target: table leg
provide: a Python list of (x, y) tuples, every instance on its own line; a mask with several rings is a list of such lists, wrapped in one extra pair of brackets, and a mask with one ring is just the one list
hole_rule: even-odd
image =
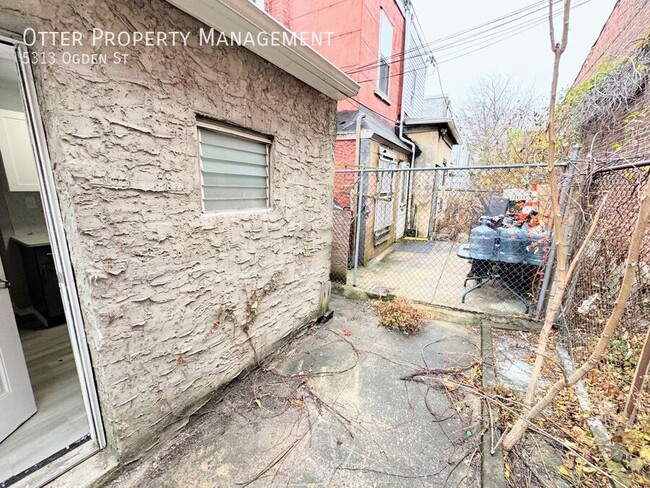
[(525, 313), (528, 314), (530, 309), (530, 302), (527, 300), (522, 296), (512, 287), (508, 284), (506, 280), (500, 278), (501, 283), (521, 302), (524, 304), (525, 308)]

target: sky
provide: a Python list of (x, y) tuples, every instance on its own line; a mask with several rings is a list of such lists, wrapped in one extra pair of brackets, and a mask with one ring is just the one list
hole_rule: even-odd
[[(516, 31), (510, 31), (500, 34), (493, 28), (522, 30), (523, 31), (483, 49), (451, 60), (455, 56), (489, 43), (495, 38), (467, 40), (468, 44), (458, 46), (459, 37), (446, 42), (455, 42), (444, 49), (439, 49), (444, 43), (438, 42), (432, 46), (434, 55), (438, 61), (444, 93), (450, 98), (452, 107), (462, 106), (468, 89), (482, 78), (495, 73), (512, 77), (522, 85), (547, 99), (550, 88), (553, 56), (551, 52), (548, 31), (548, 22), (544, 20), (548, 14), (547, 4), (536, 0), (454, 0), (445, 2), (434, 0), (413, 0), (414, 7), (426, 40), (430, 42), (492, 20), (533, 4), (539, 4), (539, 11), (533, 13), (529, 10), (519, 13), (515, 17), (531, 13), (519, 19), (510, 17), (482, 29), (492, 29), (490, 35), (507, 37)], [(617, 0), (572, 0), (568, 45), (561, 62), (559, 84), (560, 89), (570, 87), (590, 49), (596, 40)], [(441, 94), (438, 77), (430, 67), (426, 91), (427, 96)], [(561, 17), (556, 17), (556, 40), (561, 34)], [(554, 5), (556, 12), (561, 13), (562, 3)], [(508, 24), (500, 26), (504, 21), (513, 21)], [(539, 25), (527, 25), (522, 23), (536, 24), (539, 18)], [(473, 39), (478, 37), (475, 31)]]

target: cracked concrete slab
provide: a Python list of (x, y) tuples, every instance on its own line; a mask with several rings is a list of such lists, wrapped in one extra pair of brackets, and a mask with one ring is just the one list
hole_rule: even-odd
[(331, 321), (296, 339), (246, 378), (230, 385), (221, 396), (207, 404), (174, 439), (162, 445), (131, 469), (123, 473), (109, 485), (114, 487), (236, 486), (347, 487), (386, 486), (409, 487), (454, 486), (469, 487), (479, 486), (479, 414), (441, 389), (435, 389), (401, 378), (423, 368), (461, 367), (471, 364), (480, 354), (478, 332), (456, 324), (430, 321), (418, 336), (407, 336), (378, 326), (378, 319), (369, 304), (334, 296), (331, 305), (336, 315)]

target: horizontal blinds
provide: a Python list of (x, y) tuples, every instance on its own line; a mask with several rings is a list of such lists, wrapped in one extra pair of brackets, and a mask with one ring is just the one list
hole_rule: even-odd
[(202, 183), (204, 207), (206, 211), (238, 210), (268, 207), (268, 167), (267, 144), (227, 134), (218, 133), (204, 128), (199, 128)]

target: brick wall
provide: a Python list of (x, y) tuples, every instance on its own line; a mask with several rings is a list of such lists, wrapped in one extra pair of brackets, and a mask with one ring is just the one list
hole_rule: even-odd
[[(199, 22), (162, 0), (59, 0), (55, 5), (46, 0), (0, 0), (0, 26), (20, 33), (27, 26), (43, 31), (76, 30), (87, 33), (97, 26), (112, 32), (143, 30), (194, 32), (188, 47), (94, 47), (45, 47), (59, 60), (64, 52), (129, 53), (129, 64), (77, 65), (56, 63), (34, 65), (35, 80), (83, 314), (109, 446), (124, 459), (133, 456), (156, 440), (161, 430), (178, 424), (215, 389), (236, 377), (245, 368), (272, 351), (276, 343), (312, 317), (318, 309), (320, 285), (328, 280), (330, 265), (335, 124), (335, 102), (243, 48), (198, 46)], [(197, 112), (273, 137), (271, 175), (272, 209), (226, 216), (202, 214), (196, 123)], [(250, 321), (246, 304), (257, 292), (257, 315)]]
[(337, 167), (341, 167), (347, 165), (352, 165), (356, 164), (356, 140), (337, 140), (335, 148), (335, 159)]
[[(345, 209), (351, 208), (351, 192), (357, 180), (357, 176), (352, 173), (344, 173), (340, 174), (336, 174), (334, 180), (334, 202)], [(337, 169), (356, 169), (356, 140), (337, 140), (335, 148), (335, 161)]]
[(641, 39), (650, 32), (650, 0), (619, 0), (586, 59), (575, 81), (574, 86), (581, 84), (597, 71), (602, 64), (632, 51), (634, 41)]
[(291, 4), (291, 0), (265, 0), (265, 7), (266, 11), (270, 13), (274, 18), (287, 27), (291, 29), (291, 14), (290, 10)]
[(592, 155), (599, 163), (612, 164), (623, 159), (650, 159), (650, 121), (649, 114), (650, 100), (650, 93), (647, 88), (634, 100), (620, 109), (611, 124), (598, 124), (589, 128), (582, 138), (582, 155)]
[[(360, 83), (360, 91), (354, 98), (366, 106), (395, 122), (398, 118), (401, 108), (401, 98), (403, 79), (403, 61), (398, 59), (392, 62), (387, 101), (375, 94), (378, 87), (378, 72), (380, 21), (380, 12), (384, 11), (393, 27), (393, 37), (392, 50), (393, 55), (404, 51), (405, 18), (395, 0), (266, 0), (267, 12), (281, 22), (296, 32), (332, 32), (331, 43), (313, 43), (312, 47), (343, 71), (348, 72), (362, 66), (371, 65), (366, 70), (349, 74), (351, 78)], [(339, 101), (338, 110), (356, 110), (359, 106), (358, 102), (350, 99)]]
[[(574, 356), (577, 360), (584, 360), (602, 328), (603, 318), (610, 313), (622, 276), (631, 233), (637, 218), (639, 196), (648, 176), (643, 169), (625, 169), (597, 173), (590, 182), (577, 196), (580, 206), (593, 216), (603, 200), (607, 200), (597, 225), (569, 287), (563, 308)], [(627, 160), (650, 159), (650, 98), (647, 83), (634, 98), (622, 104), (612, 116), (603, 117), (591, 123), (581, 135), (582, 154), (593, 157), (597, 161), (583, 164), (614, 166)], [(574, 84), (574, 88), (587, 81), (609, 62), (633, 53), (642, 39), (650, 33), (650, 0), (619, 0), (586, 60)], [(644, 297), (648, 295), (650, 280), (639, 272), (619, 330), (630, 336), (648, 327), (639, 319), (648, 316), (648, 308)], [(591, 222), (583, 220), (582, 215), (573, 225), (573, 251), (577, 249), (590, 231)], [(648, 258), (650, 254), (650, 234), (649, 230), (637, 269), (648, 269)]]
[[(650, 157), (650, 117), (647, 116), (650, 103), (648, 90), (645, 86), (635, 99), (621, 106), (615, 115), (607, 120), (598, 120), (585, 130), (582, 136), (582, 154), (591, 155), (600, 162), (619, 160), (623, 158), (642, 157)], [(574, 88), (588, 80), (610, 62), (630, 54), (636, 49), (639, 41), (650, 33), (650, 0), (619, 0), (582, 67), (574, 83)]]

